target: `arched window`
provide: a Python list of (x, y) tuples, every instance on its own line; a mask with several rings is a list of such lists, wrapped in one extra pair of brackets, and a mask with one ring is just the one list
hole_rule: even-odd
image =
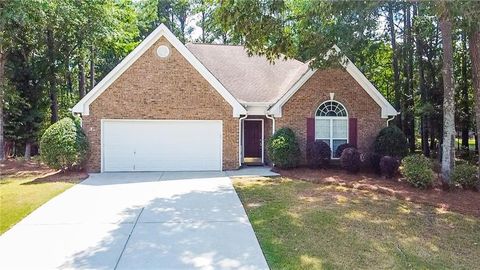
[(335, 153), (339, 145), (343, 144), (348, 142), (348, 113), (344, 106), (340, 103), (334, 100), (330, 100), (321, 104), (318, 108), (316, 112), (315, 123), (315, 139), (325, 141), (329, 145), (332, 150), (332, 158), (338, 158)]

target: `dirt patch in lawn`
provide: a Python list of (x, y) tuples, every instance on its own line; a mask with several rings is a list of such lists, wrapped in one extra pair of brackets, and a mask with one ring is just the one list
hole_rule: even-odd
[(299, 168), (290, 170), (275, 170), (283, 176), (295, 179), (300, 179), (319, 184), (324, 184), (344, 186), (361, 190), (367, 190), (389, 195), (403, 200), (430, 205), (437, 207), (440, 211), (445, 210), (453, 211), (480, 217), (480, 192), (459, 189), (455, 189), (448, 191), (443, 190), (439, 184), (429, 189), (418, 189), (411, 186), (400, 178), (385, 179), (373, 173), (368, 173), (350, 174), (340, 169), (316, 170), (305, 168)]
[(37, 184), (52, 182), (77, 183), (87, 178), (89, 174), (84, 171), (71, 171), (63, 172), (51, 169), (37, 160), (31, 160), (29, 161), (21, 160), (10, 159), (0, 162), (0, 178), (5, 178), (14, 179), (18, 178), (21, 179), (24, 177), (30, 177), (34, 176), (35, 178), (31, 181), (22, 184), (22, 185)]

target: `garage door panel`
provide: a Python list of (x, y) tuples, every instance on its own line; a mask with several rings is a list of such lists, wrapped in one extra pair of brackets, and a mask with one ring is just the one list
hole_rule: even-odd
[(222, 128), (222, 121), (158, 121), (154, 120), (138, 121), (128, 120), (118, 121), (104, 120), (102, 144), (103, 150), (103, 162), (105, 171), (169, 171), (192, 170), (221, 170)]

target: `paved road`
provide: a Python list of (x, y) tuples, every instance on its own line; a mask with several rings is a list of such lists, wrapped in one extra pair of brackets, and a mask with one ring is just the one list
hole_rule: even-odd
[(0, 237), (0, 269), (203, 269), (268, 269), (265, 259), (240, 201), (229, 179), (224, 172), (160, 172), (158, 173), (111, 173), (95, 174), (83, 182), (73, 187), (45, 204)]

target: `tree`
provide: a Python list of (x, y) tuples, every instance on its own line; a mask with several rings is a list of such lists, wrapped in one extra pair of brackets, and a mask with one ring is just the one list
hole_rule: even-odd
[[(417, 3), (414, 7), (414, 13), (415, 21), (414, 25), (415, 39), (415, 43), (417, 56), (418, 74), (418, 84), (420, 95), (420, 101), (423, 107), (427, 102), (427, 92), (425, 78), (425, 71), (423, 58), (424, 54), (424, 43), (421, 32), (421, 20), (419, 19), (420, 13), (420, 3)], [(428, 132), (428, 114), (425, 110), (421, 109), (420, 114), (421, 121), (420, 122), (421, 142), (422, 150), (423, 154), (428, 157), (430, 156), (430, 150), (428, 142), (429, 137)]]
[[(397, 47), (395, 27), (394, 18), (394, 2), (389, 2), (388, 7), (387, 5), (388, 11), (388, 22), (390, 34), (390, 38), (391, 46), (393, 51), (392, 60), (392, 66), (394, 75), (393, 82), (393, 86), (395, 98), (395, 102), (394, 102), (396, 110), (399, 111), (400, 109), (400, 73), (398, 61), (398, 51)], [(399, 116), (397, 119), (397, 126), (401, 127), (401, 119)]]
[[(476, 133), (478, 137), (480, 133), (480, 30), (477, 26), (477, 30), (473, 29), (469, 39), (470, 48), (470, 52), (472, 63), (472, 73), (474, 89), (476, 101)], [(479, 156), (479, 166), (480, 164), (480, 154)], [(480, 167), (479, 172), (480, 174)]]
[(453, 57), (452, 34), (452, 19), (448, 5), (444, 2), (439, 5), (439, 24), (442, 36), (443, 54), (443, 65), (442, 72), (444, 88), (443, 115), (443, 133), (442, 156), (441, 168), (442, 172), (442, 179), (445, 184), (450, 184), (450, 175), (453, 169), (455, 156), (454, 154), (455, 130), (455, 104), (454, 99), (455, 93), (453, 71)]

